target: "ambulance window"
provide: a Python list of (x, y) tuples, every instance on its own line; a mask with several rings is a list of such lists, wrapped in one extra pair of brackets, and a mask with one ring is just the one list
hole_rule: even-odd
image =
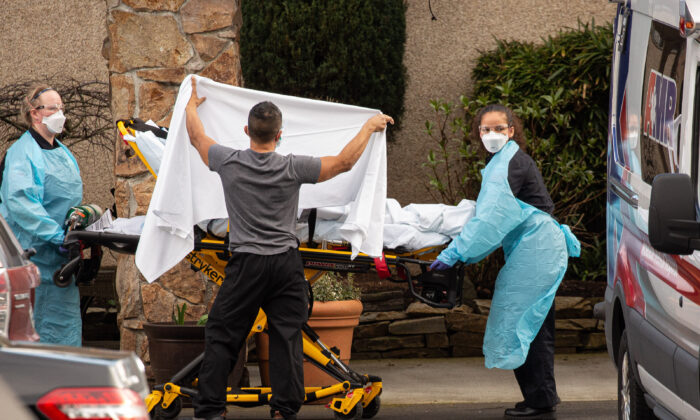
[(650, 32), (647, 52), (642, 95), (642, 126), (640, 132), (641, 160), (642, 176), (645, 182), (650, 184), (655, 176), (660, 173), (677, 172), (677, 140), (679, 136), (682, 87), (685, 63), (685, 39), (680, 36), (678, 29), (653, 21)]

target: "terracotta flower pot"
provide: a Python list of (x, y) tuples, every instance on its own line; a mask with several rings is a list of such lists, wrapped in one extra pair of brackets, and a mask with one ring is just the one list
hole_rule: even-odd
[[(314, 302), (313, 311), (308, 323), (316, 332), (322, 341), (328, 348), (337, 347), (340, 351), (340, 358), (343, 363), (348, 363), (350, 359), (354, 327), (359, 324), (359, 320), (363, 307), (360, 300), (347, 300), (344, 301)], [(268, 334), (255, 334), (258, 360), (262, 385), (269, 386), (269, 347)], [(337, 383), (338, 381), (310, 363), (304, 360), (304, 383), (306, 387), (327, 386)]]

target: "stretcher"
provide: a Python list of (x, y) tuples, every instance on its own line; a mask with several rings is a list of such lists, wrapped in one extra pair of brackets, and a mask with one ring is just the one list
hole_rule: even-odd
[[(439, 249), (432, 248), (399, 255), (386, 254), (382, 263), (371, 257), (361, 254), (351, 260), (351, 252), (338, 249), (318, 249), (301, 247), (300, 251), (305, 269), (305, 275), (311, 285), (325, 271), (362, 273), (378, 270), (391, 273), (387, 280), (406, 283), (411, 294), (418, 300), (434, 307), (451, 308), (460, 305), (463, 275), (463, 271), (460, 267), (440, 272), (431, 272), (426, 269)], [(328, 387), (305, 387), (305, 404), (332, 396), (329, 406), (337, 419), (371, 418), (379, 412), (381, 394), (383, 385), (380, 377), (356, 372), (340, 360), (340, 356), (322, 342), (310, 326), (303, 325), (303, 347), (305, 359), (339, 381)], [(134, 254), (140, 236), (103, 232), (72, 231), (67, 234), (64, 244), (71, 257), (70, 261), (57, 272), (55, 278), (62, 284), (73, 276), (81, 283), (88, 283), (92, 281), (86, 273), (94, 266), (99, 254), (84, 251), (103, 246), (118, 252)], [(194, 398), (197, 393), (197, 375), (203, 354), (196, 358), (164, 384), (156, 384), (146, 400), (147, 407), (154, 417), (169, 419), (176, 418), (182, 408), (182, 398)], [(229, 255), (226, 240), (211, 237), (200, 231), (201, 236), (196, 239), (194, 249), (186, 258), (194, 268), (201, 271), (212, 281), (220, 286), (224, 279), (224, 269)], [(237, 389), (227, 388), (227, 403), (244, 407), (268, 404), (272, 390), (267, 387), (248, 387)], [(267, 329), (265, 314), (261, 309), (247, 338), (263, 332)], [(416, 270), (420, 274), (412, 275)]]
[[(460, 305), (464, 272), (461, 266), (446, 271), (432, 272), (427, 269), (442, 247), (436, 246), (412, 251), (388, 252), (380, 260), (361, 253), (353, 259), (346, 244), (331, 244), (322, 249), (311, 240), (299, 247), (306, 275), (310, 286), (326, 271), (345, 273), (365, 273), (375, 271), (382, 277), (395, 282), (406, 283), (413, 298), (434, 307), (451, 308)], [(339, 352), (325, 345), (313, 329), (305, 323), (302, 329), (304, 358), (338, 381), (326, 387), (315, 386), (305, 387), (305, 404), (330, 398), (329, 407), (337, 419), (373, 418), (380, 410), (383, 385), (381, 377), (358, 373), (341, 361)], [(69, 261), (54, 274), (55, 284), (66, 287), (74, 277), (76, 284), (92, 282), (99, 268), (102, 252), (100, 247), (106, 247), (120, 253), (135, 254), (140, 235), (93, 231), (74, 230), (67, 233), (63, 246), (68, 250)], [(197, 394), (197, 374), (204, 355), (200, 354), (165, 383), (155, 385), (145, 401), (151, 417), (168, 419), (176, 418), (180, 412), (184, 398), (194, 398)], [(230, 255), (227, 236), (222, 238), (196, 227), (194, 248), (185, 259), (197, 270), (219, 286), (224, 280), (224, 269)], [(246, 387), (242, 388), (227, 388), (227, 404), (244, 407), (264, 405), (269, 403), (271, 395), (270, 387)], [(247, 338), (265, 331), (267, 327), (266, 316), (261, 308)], [(133, 120), (122, 121), (117, 124), (122, 135), (132, 132), (141, 123)], [(129, 143), (136, 154), (146, 163), (145, 158), (135, 143)], [(310, 299), (309, 314), (312, 309), (314, 299)], [(147, 164), (149, 171), (156, 176), (151, 166)]]

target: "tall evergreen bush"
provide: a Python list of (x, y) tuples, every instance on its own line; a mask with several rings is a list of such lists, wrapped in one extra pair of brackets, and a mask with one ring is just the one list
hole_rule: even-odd
[[(566, 30), (537, 44), (514, 41), (498, 41), (495, 49), (482, 53), (473, 71), (474, 93), (461, 97), (458, 105), (433, 99), (434, 121), (426, 121), (426, 129), (435, 146), (428, 156), (429, 190), (437, 199), (452, 204), (463, 198), (476, 199), (480, 186), (480, 169), (484, 167), (486, 154), (480, 142), (474, 143), (468, 139), (474, 114), (486, 104), (501, 103), (511, 107), (523, 121), (527, 143), (527, 151), (537, 163), (556, 207), (554, 215), (559, 221), (570, 225), (582, 243), (582, 257), (570, 260), (569, 277), (585, 280), (605, 280), (605, 212), (607, 123), (610, 69), (613, 40), (611, 25), (579, 24), (578, 30)], [(489, 290), (498, 270), (499, 258), (490, 258), (480, 265), (470, 268), (470, 274), (477, 283)]]
[(398, 124), (404, 108), (405, 72), (403, 61), (405, 38), (405, 6), (403, 0), (336, 0), (330, 1), (310, 0), (256, 1), (247, 0), (242, 2), (243, 23), (240, 44), (242, 69), (246, 87), (297, 96), (335, 101), (379, 109), (395, 118)]

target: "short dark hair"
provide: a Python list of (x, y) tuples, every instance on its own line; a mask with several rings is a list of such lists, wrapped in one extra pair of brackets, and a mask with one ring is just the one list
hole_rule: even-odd
[(266, 143), (273, 141), (281, 127), (282, 121), (282, 115), (280, 110), (273, 102), (265, 101), (257, 104), (251, 108), (248, 118), (248, 128), (251, 139), (259, 143)]

